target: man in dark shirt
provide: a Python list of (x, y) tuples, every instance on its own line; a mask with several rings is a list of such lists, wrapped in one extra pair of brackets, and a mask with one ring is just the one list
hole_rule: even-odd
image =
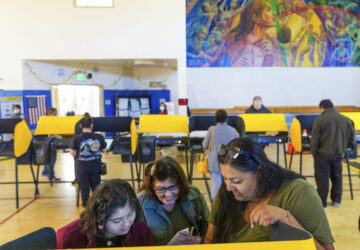
[(315, 178), (317, 186), (317, 190), (325, 208), (327, 205), (327, 198), (329, 187), (329, 176), (332, 182), (331, 197), (334, 206), (340, 206), (342, 191), (342, 168), (341, 161), (349, 147), (354, 147), (354, 129), (353, 122), (348, 118), (342, 115), (335, 109), (331, 100), (327, 99), (321, 101), (319, 105), (321, 113), (321, 115), (315, 119), (312, 131), (311, 146), (311, 151), (314, 158)]
[(247, 113), (271, 113), (271, 111), (264, 106), (262, 102), (262, 98), (259, 96), (255, 96), (253, 99), (253, 104), (244, 112)]
[(86, 203), (89, 197), (90, 189), (94, 190), (96, 186), (100, 184), (101, 176), (100, 178), (101, 170), (101, 152), (106, 152), (106, 143), (103, 136), (100, 134), (94, 133), (92, 132), (93, 122), (91, 117), (83, 117), (80, 122), (80, 126), (83, 132), (79, 135), (75, 135), (72, 140), (70, 146), (70, 153), (75, 159), (75, 166), (76, 178), (78, 182), (81, 191), (82, 201), (82, 206), (86, 207)]

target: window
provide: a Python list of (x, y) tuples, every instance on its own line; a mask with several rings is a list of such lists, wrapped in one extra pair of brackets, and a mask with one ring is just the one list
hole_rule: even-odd
[(110, 7), (110, 8), (114, 7), (114, 0), (74, 0), (74, 6), (77, 7)]

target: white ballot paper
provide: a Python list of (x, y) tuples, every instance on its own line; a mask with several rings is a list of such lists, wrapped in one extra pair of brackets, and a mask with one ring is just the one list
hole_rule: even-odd
[(169, 241), (168, 245), (189, 245), (200, 244), (201, 240), (201, 237), (197, 236), (194, 236), (190, 235), (189, 228), (186, 228), (176, 233), (173, 238)]

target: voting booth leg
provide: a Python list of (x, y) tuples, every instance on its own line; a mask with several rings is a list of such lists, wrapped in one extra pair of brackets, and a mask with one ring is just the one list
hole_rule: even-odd
[(346, 153), (346, 160), (347, 164), (348, 174), (350, 189), (351, 200), (353, 200), (353, 193), (352, 184), (351, 175), (350, 166), (349, 162), (348, 153)]
[(133, 166), (133, 161), (131, 153), (130, 155), (130, 162), (131, 176), (133, 189), (135, 190), (135, 183), (134, 179)]
[(287, 169), (287, 160), (286, 149), (285, 142), (281, 143), (283, 144), (283, 152), (285, 164), (285, 169)]
[(279, 164), (279, 141), (277, 141), (277, 164)]
[[(33, 179), (35, 186), (35, 192), (34, 196), (37, 197), (35, 196), (39, 195), (38, 184), (38, 180), (35, 175), (32, 164), (30, 164), (30, 168)], [(39, 172), (39, 167), (41, 166), (37, 165), (37, 172)]]
[(15, 167), (15, 177), (16, 193), (16, 207), (18, 210), (19, 206), (19, 194), (18, 190), (19, 192), (18, 187), (19, 183), (18, 182), (18, 167), (17, 160), (16, 158)]
[(190, 172), (189, 168), (188, 155), (188, 151), (186, 147), (185, 149), (185, 156), (186, 160), (185, 158), (186, 162), (186, 170), (188, 178), (189, 180), (189, 174), (190, 176), (189, 170)]
[(292, 149), (289, 162), (289, 170), (291, 170), (291, 167), (294, 153), (294, 148), (292, 148)]
[(189, 184), (192, 185), (193, 167), (193, 163), (194, 159), (193, 161), (194, 153), (192, 152), (190, 152), (190, 171), (188, 176)]
[(300, 155), (300, 175), (302, 175), (302, 158), (303, 154), (301, 150)]
[(207, 179), (206, 175), (204, 173), (203, 176), (205, 183), (209, 198), (210, 202), (211, 204), (212, 202), (211, 193)]

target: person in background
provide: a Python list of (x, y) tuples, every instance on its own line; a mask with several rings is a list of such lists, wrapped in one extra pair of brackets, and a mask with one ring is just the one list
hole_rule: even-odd
[(178, 231), (188, 228), (193, 227), (195, 234), (204, 237), (207, 229), (209, 212), (205, 199), (198, 188), (189, 185), (183, 169), (177, 161), (170, 157), (164, 157), (148, 164), (145, 169), (145, 175), (143, 184), (138, 195), (138, 198), (143, 208), (146, 221), (153, 233), (156, 245), (166, 245)]
[(255, 96), (253, 99), (253, 104), (244, 112), (247, 113), (271, 113), (271, 111), (263, 105), (262, 98), (259, 96)]
[(348, 118), (340, 114), (329, 99), (325, 99), (320, 102), (319, 107), (322, 114), (316, 118), (313, 125), (310, 145), (314, 160), (315, 176), (318, 193), (322, 201), (323, 206), (327, 207), (327, 198), (329, 190), (329, 176), (332, 182), (331, 194), (330, 196), (334, 206), (340, 206), (342, 193), (342, 166), (341, 162), (345, 155), (347, 148), (354, 148), (354, 127), (352, 121)]
[(213, 201), (219, 189), (222, 182), (222, 176), (221, 176), (219, 163), (217, 157), (217, 146), (220, 144), (226, 144), (233, 139), (238, 137), (237, 131), (232, 127), (227, 124), (228, 118), (227, 114), (225, 110), (220, 109), (216, 111), (214, 119), (216, 123), (216, 126), (211, 126), (208, 131), (203, 141), (202, 145), (205, 151), (207, 149), (211, 139), (211, 146), (208, 152), (207, 157), (208, 161), (211, 180), (211, 197)]
[[(45, 165), (43, 169), (42, 174), (43, 176), (47, 176), (49, 180), (56, 181), (60, 181), (60, 178), (55, 177), (54, 167), (56, 160), (57, 152), (58, 151), (54, 150), (53, 158), (52, 158), (53, 160), (51, 165)], [(57, 116), (57, 109), (53, 107), (50, 107), (46, 112), (46, 116)]]
[(160, 105), (159, 109), (158, 114), (169, 114), (167, 112), (167, 108), (165, 103), (163, 102), (161, 102)]
[(24, 119), (24, 115), (21, 111), (21, 106), (17, 104), (13, 105), (12, 109), (12, 113), (10, 117), (11, 118), (15, 118)]
[(85, 207), (90, 193), (90, 187), (93, 192), (95, 188), (100, 184), (101, 178), (101, 153), (106, 151), (106, 143), (103, 136), (101, 134), (93, 133), (92, 131), (93, 125), (93, 121), (91, 117), (85, 117), (80, 120), (80, 125), (82, 129), (82, 133), (79, 135), (75, 135), (72, 140), (70, 146), (70, 153), (75, 159), (75, 166), (76, 178), (78, 182), (81, 193), (82, 199), (82, 206)]
[(272, 162), (268, 159), (260, 144), (247, 137), (234, 139), (226, 145), (218, 145), (218, 156), (223, 182), (217, 195), (212, 205), (208, 229), (204, 243), (224, 243), (269, 241), (269, 231), (275, 229), (268, 226), (279, 221), (310, 232), (313, 236), (317, 249), (334, 249), (331, 231), (321, 200), (314, 187), (301, 176), (291, 171), (287, 170)]
[(142, 214), (142, 209), (134, 191), (128, 182), (118, 179), (112, 179), (104, 182), (97, 187), (91, 197), (84, 211), (80, 214), (80, 218), (58, 230), (56, 236), (58, 249), (77, 248), (91, 248), (114, 247), (147, 246), (154, 245), (154, 240), (151, 231), (144, 221), (141, 220)]

